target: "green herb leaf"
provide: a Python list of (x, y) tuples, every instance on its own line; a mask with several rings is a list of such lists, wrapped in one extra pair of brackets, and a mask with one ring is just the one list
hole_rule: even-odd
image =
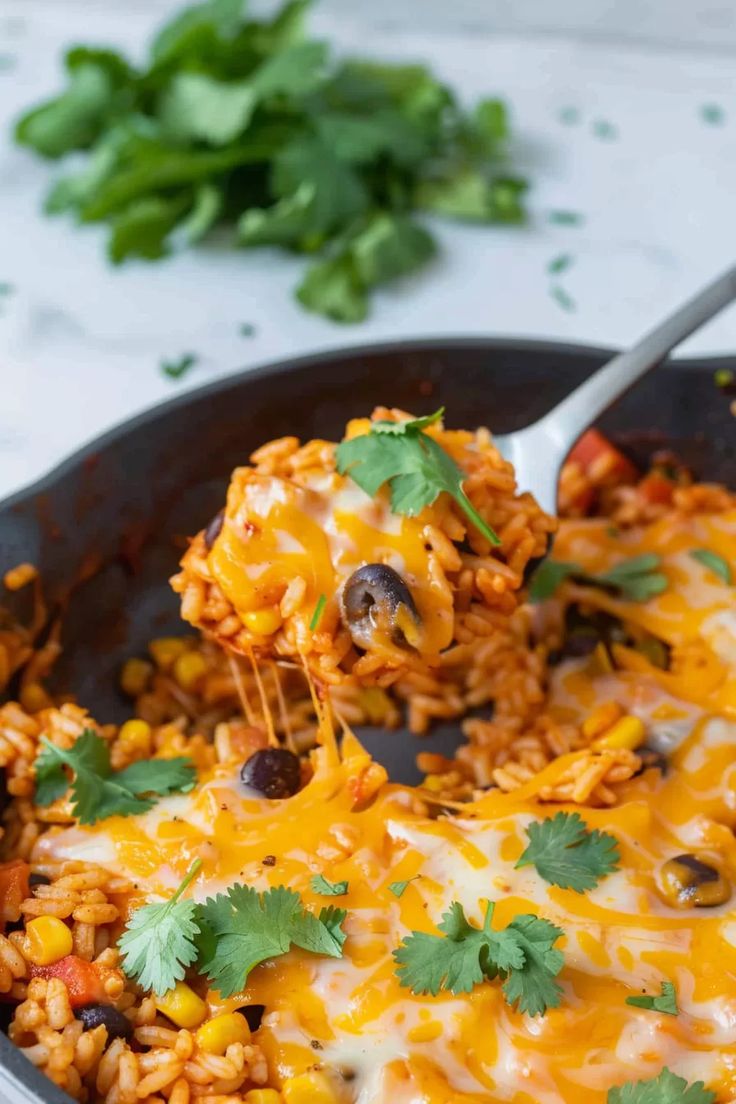
[(317, 916), (305, 909), (298, 894), (281, 886), (259, 893), (253, 888), (238, 884), (230, 887), (227, 892), (208, 899), (199, 909), (203, 937), (200, 941), (201, 967), (224, 998), (242, 990), (252, 969), (262, 962), (285, 953), (294, 945), (313, 953), (336, 958), (342, 957), (345, 934), (341, 926), (347, 913), (343, 910), (327, 907)]
[(310, 0), (290, 0), (271, 18), (250, 17), (244, 0), (207, 0), (179, 11), (156, 34), (148, 58), (135, 68), (114, 51), (77, 47), (66, 57), (67, 79), (61, 94), (27, 112), (17, 125), (16, 139), (45, 157), (57, 158), (72, 150), (83, 151), (80, 169), (53, 184), (45, 210), (70, 213), (80, 221), (106, 221), (110, 228), (109, 256), (117, 263), (134, 256), (153, 261), (200, 239), (212, 226), (238, 227), (237, 240), (244, 246), (268, 245), (315, 256), (298, 285), (296, 296), (305, 308), (342, 323), (365, 319), (373, 289), (425, 265), (435, 253), (434, 238), (411, 217), (418, 209), (489, 223), (515, 224), (524, 221), (526, 181), (514, 175), (507, 143), (510, 129), (505, 103), (488, 97), (466, 110), (427, 66), (338, 60), (325, 43), (306, 36), (304, 23)]
[(676, 992), (674, 984), (668, 981), (663, 981), (661, 987), (661, 994), (657, 996), (650, 996), (644, 995), (627, 997), (625, 1003), (629, 1005), (670, 1015), (678, 1015), (679, 1011), (676, 998)]
[(689, 1085), (686, 1080), (673, 1073), (665, 1066), (656, 1078), (644, 1081), (631, 1082), (609, 1089), (607, 1097), (607, 1104), (715, 1104), (716, 1094), (710, 1090), (706, 1089), (703, 1082), (699, 1081)]
[(607, 141), (615, 140), (618, 136), (618, 131), (614, 124), (606, 120), (595, 120), (592, 125), (592, 129), (594, 136), (602, 140)]
[(471, 991), (477, 984), (500, 977), (504, 980), (503, 990), (507, 1003), (532, 1016), (543, 1015), (548, 1007), (555, 1007), (560, 1003), (561, 989), (555, 978), (563, 966), (563, 956), (553, 945), (564, 933), (550, 922), (533, 915), (518, 915), (505, 929), (496, 930), (491, 927), (494, 905), (489, 902), (482, 929), (477, 929), (467, 922), (461, 903), (454, 901), (438, 926), (445, 935), (439, 936), (423, 932), (412, 932), (394, 952), (399, 982), (416, 994), (427, 993), (436, 996), (442, 989), (457, 994)]
[(320, 594), (317, 602), (309, 625), (310, 631), (314, 632), (318, 626), (327, 603), (326, 595)]
[(570, 268), (574, 262), (573, 256), (569, 253), (564, 253), (556, 256), (547, 264), (547, 272), (551, 274), (559, 274)]
[(564, 311), (574, 312), (576, 308), (576, 303), (574, 299), (561, 285), (553, 284), (550, 288), (550, 295)]
[(193, 901), (180, 899), (201, 868), (202, 862), (198, 858), (192, 865), (175, 894), (167, 901), (141, 907), (132, 914), (118, 943), (123, 971), (145, 990), (151, 990), (158, 996), (163, 995), (185, 976), (186, 969), (194, 963), (198, 955), (196, 940), (201, 931), (196, 919), (197, 905)]
[(579, 212), (561, 209), (551, 210), (547, 213), (547, 220), (553, 224), (565, 226), (580, 226), (584, 221), (584, 216)]
[(463, 490), (464, 473), (435, 440), (421, 431), (442, 416), (441, 410), (427, 418), (397, 423), (378, 422), (373, 424), (369, 433), (340, 443), (336, 451), (337, 472), (349, 475), (369, 496), (374, 497), (385, 482), (391, 488), (391, 507), (394, 513), (415, 517), (427, 506), (432, 504), (443, 491), (449, 494), (473, 524), (492, 545), (500, 544), (499, 538), (476, 511)]
[(547, 558), (541, 563), (532, 576), (529, 588), (529, 600), (533, 603), (538, 603), (549, 599), (566, 579), (583, 574), (582, 568), (574, 562), (557, 561)]
[(318, 874), (311, 877), (310, 886), (312, 892), (322, 895), (329, 896), (342, 896), (348, 893), (349, 885), (347, 881), (343, 881), (332, 883), (327, 880), (323, 875)]
[(197, 363), (198, 357), (193, 353), (184, 354), (178, 359), (169, 361), (165, 360), (160, 363), (161, 371), (170, 378), (175, 379), (180, 379)]
[(620, 857), (615, 837), (597, 830), (589, 830), (578, 813), (558, 812), (554, 817), (529, 824), (526, 830), (530, 842), (516, 864), (517, 868), (533, 864), (540, 876), (549, 883), (581, 893), (595, 887), (601, 879), (617, 869)]
[(155, 803), (152, 795), (163, 796), (177, 792), (189, 792), (196, 782), (196, 770), (190, 759), (181, 757), (166, 759), (151, 759), (140, 761), (119, 772), (112, 772), (108, 743), (91, 730), (85, 729), (69, 750), (59, 748), (44, 737), (41, 741), (42, 749), (35, 763), (37, 805), (46, 806), (61, 797), (70, 787), (63, 768), (68, 767), (75, 775), (71, 786), (72, 812), (81, 824), (91, 825), (112, 815), (134, 815), (148, 811)]
[(713, 103), (708, 103), (701, 106), (699, 114), (702, 121), (709, 125), (713, 125), (717, 126), (721, 125), (725, 122), (726, 114), (724, 110), (720, 105)]
[(417, 876), (414, 878), (391, 882), (388, 887), (389, 891), (397, 898), (401, 898), (403, 894), (411, 882), (415, 880)]
[(711, 571), (725, 583), (730, 586), (733, 578), (731, 568), (728, 562), (720, 555), (706, 548), (698, 548), (690, 551), (690, 556)]
[(661, 565), (661, 559), (657, 554), (647, 553), (621, 562), (609, 571), (595, 575), (588, 574), (581, 565), (572, 562), (544, 560), (532, 577), (529, 590), (530, 601), (539, 602), (551, 597), (566, 579), (572, 578), (583, 584), (611, 589), (623, 600), (637, 602), (645, 601), (665, 591), (668, 586), (668, 579), (658, 569)]

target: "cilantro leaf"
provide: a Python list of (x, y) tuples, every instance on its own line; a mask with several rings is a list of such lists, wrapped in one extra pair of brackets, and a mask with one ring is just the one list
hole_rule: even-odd
[(60, 798), (70, 787), (63, 768), (69, 767), (75, 774), (71, 786), (72, 812), (81, 824), (93, 824), (112, 815), (134, 815), (148, 811), (155, 803), (152, 795), (163, 796), (175, 792), (188, 792), (197, 780), (193, 763), (188, 758), (150, 759), (138, 762), (119, 772), (112, 772), (108, 743), (91, 730), (85, 729), (69, 750), (57, 747), (43, 736), (41, 751), (35, 763), (37, 804), (45, 806)]
[(680, 1012), (677, 1004), (675, 987), (672, 982), (664, 981), (661, 986), (661, 993), (657, 996), (640, 995), (627, 997), (625, 1003), (632, 1006), (676, 1016)]
[(580, 565), (573, 562), (557, 561), (547, 559), (542, 562), (533, 575), (529, 590), (530, 602), (539, 602), (551, 597), (566, 579), (571, 578), (583, 584), (612, 590), (625, 601), (642, 602), (665, 591), (668, 586), (667, 577), (657, 569), (661, 566), (661, 559), (656, 553), (647, 553), (621, 562), (605, 573), (590, 574)]
[(441, 409), (428, 419), (417, 419), (399, 423), (374, 423), (367, 434), (343, 441), (336, 450), (337, 472), (348, 475), (368, 494), (373, 498), (384, 483), (388, 483), (391, 490), (391, 507), (394, 513), (415, 517), (427, 506), (432, 504), (442, 492), (448, 492), (471, 522), (492, 545), (500, 545), (499, 538), (473, 507), (463, 489), (464, 474), (454, 461), (434, 439), (421, 431), (442, 416)]
[(282, 886), (260, 893), (252, 887), (237, 884), (230, 887), (227, 892), (208, 899), (200, 908), (199, 914), (203, 935), (200, 945), (201, 967), (224, 998), (231, 996), (243, 988), (252, 969), (264, 961), (284, 954), (294, 945), (310, 952), (336, 958), (341, 957), (345, 934), (341, 927), (346, 911), (331, 907), (322, 909), (318, 917), (306, 910), (298, 894)]
[(701, 1080), (690, 1085), (683, 1079), (664, 1067), (657, 1078), (645, 1081), (631, 1082), (609, 1089), (607, 1097), (607, 1104), (715, 1104), (716, 1094), (705, 1087)]
[(327, 880), (322, 874), (318, 874), (311, 877), (310, 886), (312, 892), (327, 896), (341, 896), (347, 894), (349, 886), (348, 881), (343, 881), (332, 883)]
[(174, 895), (165, 902), (143, 906), (132, 914), (118, 943), (121, 954), (122, 967), (127, 976), (136, 980), (144, 990), (151, 990), (158, 996), (165, 994), (179, 981), (184, 978), (186, 969), (194, 963), (198, 955), (198, 949), (195, 941), (200, 932), (195, 901), (180, 899), (202, 866), (201, 859), (196, 859)]
[(289, 0), (270, 19), (251, 15), (244, 0), (206, 0), (180, 10), (156, 34), (147, 57), (134, 67), (116, 52), (77, 46), (66, 58), (66, 85), (59, 95), (29, 110), (16, 124), (16, 140), (45, 157), (57, 158), (72, 150), (83, 151), (80, 168), (54, 184), (46, 202), (46, 212), (69, 212), (82, 222), (105, 221), (110, 228), (109, 256), (117, 263), (134, 256), (156, 261), (176, 247), (189, 246), (214, 224), (245, 246), (269, 244), (315, 257), (295, 290), (302, 306), (338, 322), (358, 322), (367, 316), (372, 289), (426, 264), (437, 250), (433, 236), (411, 216), (423, 210), (490, 223), (523, 222), (526, 181), (514, 176), (507, 144), (509, 121), (503, 101), (489, 97), (465, 109), (451, 90), (427, 66), (341, 60), (328, 44), (310, 37), (303, 27), (310, 0)]
[(518, 915), (505, 929), (497, 930), (491, 927), (494, 905), (489, 902), (481, 930), (470, 925), (459, 902), (454, 901), (438, 926), (443, 936), (422, 932), (412, 932), (393, 953), (397, 965), (398, 982), (416, 994), (427, 993), (436, 996), (442, 989), (457, 994), (471, 991), (477, 984), (499, 977), (504, 981), (503, 992), (508, 1003), (533, 1016), (543, 1015), (547, 1008), (558, 1006), (562, 989), (554, 979), (563, 966), (563, 956), (553, 945), (563, 933), (555, 925), (534, 915)]
[(188, 353), (175, 360), (163, 360), (160, 365), (162, 373), (173, 379), (178, 379), (183, 377), (198, 362), (198, 357), (194, 354)]
[(728, 585), (732, 583), (732, 573), (730, 565), (723, 557), (709, 549), (705, 548), (698, 548), (690, 551), (690, 556), (717, 575), (722, 581)]
[(419, 876), (417, 875), (413, 878), (407, 879), (405, 880), (395, 881), (389, 884), (388, 889), (396, 898), (401, 898), (403, 894), (411, 882), (415, 880)]
[(526, 831), (530, 842), (516, 864), (517, 868), (533, 864), (540, 876), (549, 883), (581, 893), (596, 886), (601, 879), (616, 870), (620, 858), (616, 839), (611, 835), (595, 830), (589, 830), (578, 813), (558, 812), (554, 817), (528, 824)]

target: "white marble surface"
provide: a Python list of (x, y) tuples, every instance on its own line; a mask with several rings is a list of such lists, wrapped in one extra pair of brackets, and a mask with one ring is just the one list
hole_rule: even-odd
[[(538, 0), (523, 0), (524, 34), (517, 31), (510, 4), (494, 0), (495, 24), (484, 6), (460, 0), (456, 25), (448, 23), (447, 6), (430, 1), (420, 30), (407, 2), (369, 5), (328, 0), (313, 16), (317, 33), (329, 33), (344, 50), (429, 61), (466, 96), (502, 93), (512, 105), (520, 166), (533, 179), (530, 226), (520, 230), (437, 225), (442, 257), (424, 274), (376, 296), (372, 316), (362, 327), (341, 327), (303, 312), (290, 297), (302, 262), (269, 251), (239, 252), (206, 247), (155, 265), (133, 262), (114, 270), (104, 261), (103, 231), (41, 216), (40, 205), (53, 169), (11, 144), (8, 126), (23, 107), (59, 86), (59, 53), (68, 41), (110, 41), (138, 51), (167, 0), (113, 4), (106, 0), (0, 0), (0, 48), (17, 56), (15, 68), (0, 72), (0, 280), (14, 285), (0, 316), (0, 497), (36, 477), (78, 445), (140, 409), (185, 388), (198, 386), (228, 372), (274, 358), (338, 345), (410, 336), (484, 334), (555, 338), (607, 345), (623, 345), (734, 259), (733, 206), (736, 189), (736, 32), (727, 5), (701, 3), (705, 21), (661, 20), (667, 9), (654, 0), (641, 5), (644, 36), (632, 42), (631, 21), (611, 24), (609, 4), (564, 3), (558, 27), (551, 27)], [(732, 309), (683, 346), (684, 354), (736, 351), (736, 310)], [(576, 262), (561, 281), (577, 305), (566, 313), (551, 297), (546, 265), (556, 254), (570, 251)], [(191, 350), (202, 360), (186, 379), (175, 383), (160, 375), (159, 360)], [(544, 214), (552, 208), (574, 209), (586, 215), (580, 229), (549, 225)], [(706, 103), (719, 103), (727, 113), (723, 126), (706, 125), (699, 112)], [(618, 130), (615, 142), (594, 137), (594, 120), (609, 120)], [(562, 126), (557, 113), (566, 106), (579, 108), (581, 123)], [(253, 338), (238, 336), (243, 321), (257, 327)]]

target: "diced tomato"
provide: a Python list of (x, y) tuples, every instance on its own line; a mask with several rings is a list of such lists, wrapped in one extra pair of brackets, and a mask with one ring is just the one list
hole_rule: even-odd
[(618, 481), (634, 481), (638, 475), (635, 465), (617, 448), (609, 442), (605, 436), (595, 429), (590, 429), (583, 434), (571, 451), (569, 459), (577, 462), (584, 470), (589, 471), (594, 464), (597, 468), (604, 457), (609, 461), (606, 467), (606, 478), (613, 477)]
[(638, 488), (643, 498), (649, 503), (666, 505), (671, 503), (674, 486), (673, 481), (656, 471), (652, 471), (641, 481)]
[(70, 1005), (74, 1008), (93, 1003), (105, 1002), (106, 997), (102, 979), (98, 970), (93, 964), (74, 955), (69, 955), (48, 966), (30, 966), (31, 977), (58, 978), (65, 984), (69, 994)]
[(29, 878), (30, 870), (29, 864), (21, 860), (14, 860), (9, 862), (0, 864), (0, 920), (4, 923), (18, 921), (21, 915), (20, 908), (22, 901), (30, 896)]

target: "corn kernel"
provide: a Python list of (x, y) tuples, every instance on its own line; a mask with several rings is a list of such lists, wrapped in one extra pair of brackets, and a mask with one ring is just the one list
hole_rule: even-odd
[(53, 964), (71, 953), (73, 948), (73, 940), (71, 930), (63, 921), (53, 916), (43, 915), (28, 922), (26, 926), (26, 956), (35, 966), (45, 966)]
[(147, 722), (137, 719), (132, 719), (122, 724), (117, 737), (129, 750), (141, 751), (147, 754), (151, 751), (151, 728)]
[(38, 576), (38, 570), (34, 565), (27, 563), (23, 563), (6, 572), (4, 576), (4, 584), (7, 589), (11, 591), (16, 591), (21, 589)]
[(201, 682), (207, 671), (207, 662), (199, 652), (192, 651), (184, 653), (175, 660), (173, 667), (174, 677), (179, 686), (185, 691), (190, 692), (194, 691)]
[(187, 650), (187, 643), (183, 638), (163, 637), (150, 641), (149, 650), (157, 666), (163, 670), (169, 670), (173, 665), (176, 659)]
[(270, 1088), (249, 1090), (245, 1095), (244, 1100), (245, 1104), (282, 1104), (283, 1098), (277, 1090)]
[(424, 779), (422, 784), (423, 788), (434, 793), (440, 793), (445, 787), (445, 783), (444, 778), (440, 775), (427, 775)]
[(264, 636), (273, 635), (280, 627), (283, 620), (278, 606), (261, 609), (247, 612), (242, 615), (243, 622), (247, 629), (255, 635)]
[(21, 688), (20, 695), (20, 702), (24, 710), (29, 713), (34, 713), (53, 705), (53, 701), (40, 684), (34, 682), (26, 685)]
[(583, 722), (582, 727), (583, 735), (590, 740), (599, 736), (612, 726), (623, 714), (623, 709), (616, 701), (606, 701), (593, 709)]
[(339, 1099), (336, 1092), (328, 1078), (320, 1071), (311, 1071), (286, 1080), (282, 1088), (282, 1094), (285, 1104), (339, 1104)]
[(224, 1055), (228, 1047), (234, 1043), (241, 1043), (246, 1046), (250, 1041), (250, 1029), (244, 1016), (239, 1013), (226, 1013), (215, 1017), (202, 1025), (197, 1031), (196, 1036), (197, 1043), (201, 1049), (211, 1054)]
[(186, 983), (179, 981), (174, 988), (161, 997), (157, 997), (155, 1003), (157, 1009), (180, 1028), (192, 1029), (199, 1026), (208, 1015), (208, 1008), (206, 1004)]
[(124, 693), (133, 699), (139, 696), (147, 689), (153, 668), (149, 661), (134, 657), (127, 660), (122, 668), (120, 676), (120, 686)]
[(636, 750), (645, 740), (646, 732), (644, 724), (638, 717), (631, 715), (626, 715), (618, 721), (601, 736), (593, 745), (597, 749), (621, 749)]

